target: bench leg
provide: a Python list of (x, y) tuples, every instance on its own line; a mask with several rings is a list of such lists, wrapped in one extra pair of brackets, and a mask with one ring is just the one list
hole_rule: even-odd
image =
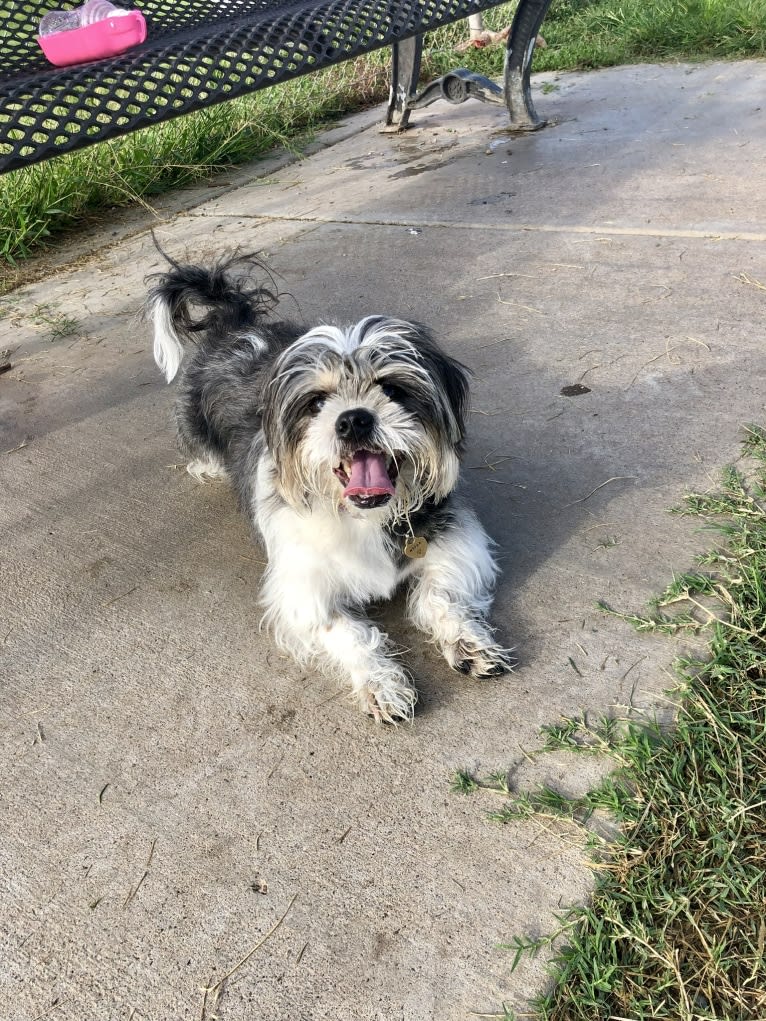
[(423, 35), (418, 35), (396, 43), (392, 47), (392, 65), (390, 94), (386, 120), (386, 125), (398, 130), (404, 130), (408, 123), (410, 111), (409, 101), (414, 98), (417, 92), (423, 43)]
[(544, 127), (545, 121), (538, 116), (532, 102), (530, 84), (530, 72), (536, 39), (545, 16), (552, 0), (521, 0), (517, 8), (509, 36), (505, 59), (505, 99), (510, 115), (512, 129), (530, 131)]

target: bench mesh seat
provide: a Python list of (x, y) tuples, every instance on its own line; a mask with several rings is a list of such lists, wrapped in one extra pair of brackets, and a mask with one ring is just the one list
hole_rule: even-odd
[[(147, 19), (148, 41), (120, 56), (61, 69), (48, 64), (37, 43), (37, 26), (42, 15), (53, 8), (75, 6), (59, 0), (44, 3), (2, 0), (0, 28), (0, 172), (11, 170), (290, 79), (414, 36), (495, 5), (489, 0), (251, 0), (138, 0), (137, 4)], [(526, 7), (535, 8), (528, 19), (539, 24), (550, 0), (526, 0)]]

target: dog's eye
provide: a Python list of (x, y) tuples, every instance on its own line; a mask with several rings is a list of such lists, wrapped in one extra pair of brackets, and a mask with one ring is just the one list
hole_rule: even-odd
[(311, 399), (307, 406), (307, 410), (310, 415), (317, 415), (327, 400), (327, 394), (316, 394)]
[(398, 401), (403, 397), (403, 390), (394, 384), (384, 382), (379, 384), (384, 395), (391, 400)]

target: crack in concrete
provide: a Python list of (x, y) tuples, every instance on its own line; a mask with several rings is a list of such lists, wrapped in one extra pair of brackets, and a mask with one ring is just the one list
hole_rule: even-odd
[(437, 221), (385, 218), (299, 216), (280, 216), (239, 213), (235, 215), (201, 211), (188, 214), (192, 216), (231, 220), (249, 219), (258, 222), (312, 223), (318, 225), (349, 225), (432, 228), (510, 232), (568, 233), (601, 236), (651, 237), (760, 242), (766, 241), (766, 233), (743, 231), (728, 231), (715, 229), (626, 227), (589, 225), (525, 224), (484, 224), (471, 221)]

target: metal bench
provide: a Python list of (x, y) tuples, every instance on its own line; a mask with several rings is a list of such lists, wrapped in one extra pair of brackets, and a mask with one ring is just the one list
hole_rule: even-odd
[(508, 105), (512, 129), (529, 130), (542, 126), (531, 101), (529, 76), (535, 40), (551, 0), (520, 0), (507, 42), (504, 88), (462, 68), (417, 91), (424, 33), (498, 5), (492, 0), (137, 0), (120, 4), (141, 8), (148, 22), (147, 42), (119, 56), (60, 69), (48, 64), (36, 41), (40, 17), (51, 8), (76, 6), (65, 0), (0, 0), (3, 18), (0, 22), (0, 172), (12, 170), (300, 76), (391, 44), (393, 50), (387, 123), (394, 130), (405, 128), (411, 110), (443, 98), (455, 104), (471, 97)]

